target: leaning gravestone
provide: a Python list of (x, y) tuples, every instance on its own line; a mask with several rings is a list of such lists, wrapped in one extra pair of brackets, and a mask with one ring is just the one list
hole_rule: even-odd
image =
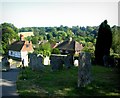
[(84, 53), (80, 53), (79, 57), (79, 61), (78, 72), (78, 87), (83, 87), (87, 85), (87, 84), (91, 82), (91, 71), (90, 73), (91, 69), (91, 57), (90, 53), (82, 52)]
[(44, 66), (42, 62), (43, 61), (43, 57), (39, 55), (35, 54), (30, 54), (30, 64), (29, 64), (32, 69), (33, 70), (34, 70), (38, 71), (43, 70)]

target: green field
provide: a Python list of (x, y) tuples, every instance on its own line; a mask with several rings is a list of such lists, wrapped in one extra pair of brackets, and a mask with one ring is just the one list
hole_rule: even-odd
[[(18, 91), (19, 95), (24, 97), (31, 96), (49, 97), (64, 96), (120, 96), (120, 86), (118, 70), (117, 68), (108, 68), (100, 66), (92, 66), (91, 73), (92, 71), (92, 81), (90, 84), (83, 88), (77, 88), (78, 73), (78, 69), (77, 67), (73, 67), (70, 69), (65, 69), (57, 71), (51, 71), (51, 70), (50, 66), (46, 66), (44, 71), (39, 72), (37, 71), (33, 71), (29, 68), (27, 68), (23, 71), (20, 71), (20, 73), (18, 77), (17, 86)], [(25, 78), (27, 79), (22, 79)]]

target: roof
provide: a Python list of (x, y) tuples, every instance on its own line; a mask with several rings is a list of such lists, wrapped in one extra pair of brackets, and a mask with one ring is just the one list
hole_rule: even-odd
[(83, 49), (83, 46), (79, 43), (77, 41), (71, 40), (73, 41), (68, 40), (66, 41), (65, 41), (58, 45), (56, 48), (58, 48), (62, 50), (69, 50), (74, 51), (78, 51)]
[(17, 41), (13, 43), (12, 43), (9, 48), (9, 50), (16, 51), (22, 51), (33, 52), (34, 50), (32, 46), (32, 42), (30, 41)]
[(26, 41), (17, 41), (13, 43), (12, 43), (9, 48), (9, 50), (20, 51), (22, 48), (25, 42)]

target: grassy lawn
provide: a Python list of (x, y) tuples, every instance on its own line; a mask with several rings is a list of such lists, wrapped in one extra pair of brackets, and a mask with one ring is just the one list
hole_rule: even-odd
[[(92, 81), (90, 84), (83, 88), (77, 88), (78, 72), (78, 68), (76, 67), (74, 67), (70, 69), (65, 69), (57, 71), (52, 72), (50, 66), (46, 66), (44, 71), (43, 72), (33, 71), (29, 68), (26, 68), (24, 72), (21, 71), (18, 77), (17, 86), (18, 92), (20, 95), (21, 96), (39, 96), (44, 97), (44, 96), (48, 97), (65, 96), (120, 96), (120, 82), (118, 81), (119, 79), (118, 69), (116, 68), (108, 68), (100, 66), (92, 66), (92, 70), (91, 68), (92, 74)], [(24, 77), (27, 79), (23, 80), (23, 78)]]

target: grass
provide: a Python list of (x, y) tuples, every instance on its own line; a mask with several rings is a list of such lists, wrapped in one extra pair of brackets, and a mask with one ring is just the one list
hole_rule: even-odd
[[(18, 92), (20, 95), (21, 96), (37, 96), (44, 97), (44, 96), (48, 97), (53, 96), (51, 97), (58, 96), (120, 96), (120, 88), (118, 75), (118, 69), (114, 68), (108, 68), (100, 66), (92, 66), (91, 73), (92, 71), (92, 82), (85, 87), (83, 88), (77, 88), (78, 73), (78, 69), (77, 67), (73, 67), (70, 69), (65, 69), (57, 71), (51, 71), (51, 70), (50, 66), (46, 66), (44, 71), (42, 72), (43, 71), (37, 72), (39, 71), (33, 71), (29, 68), (26, 68), (23, 73), (23, 71), (21, 71), (18, 77), (17, 86)], [(24, 77), (25, 79), (22, 78)]]

